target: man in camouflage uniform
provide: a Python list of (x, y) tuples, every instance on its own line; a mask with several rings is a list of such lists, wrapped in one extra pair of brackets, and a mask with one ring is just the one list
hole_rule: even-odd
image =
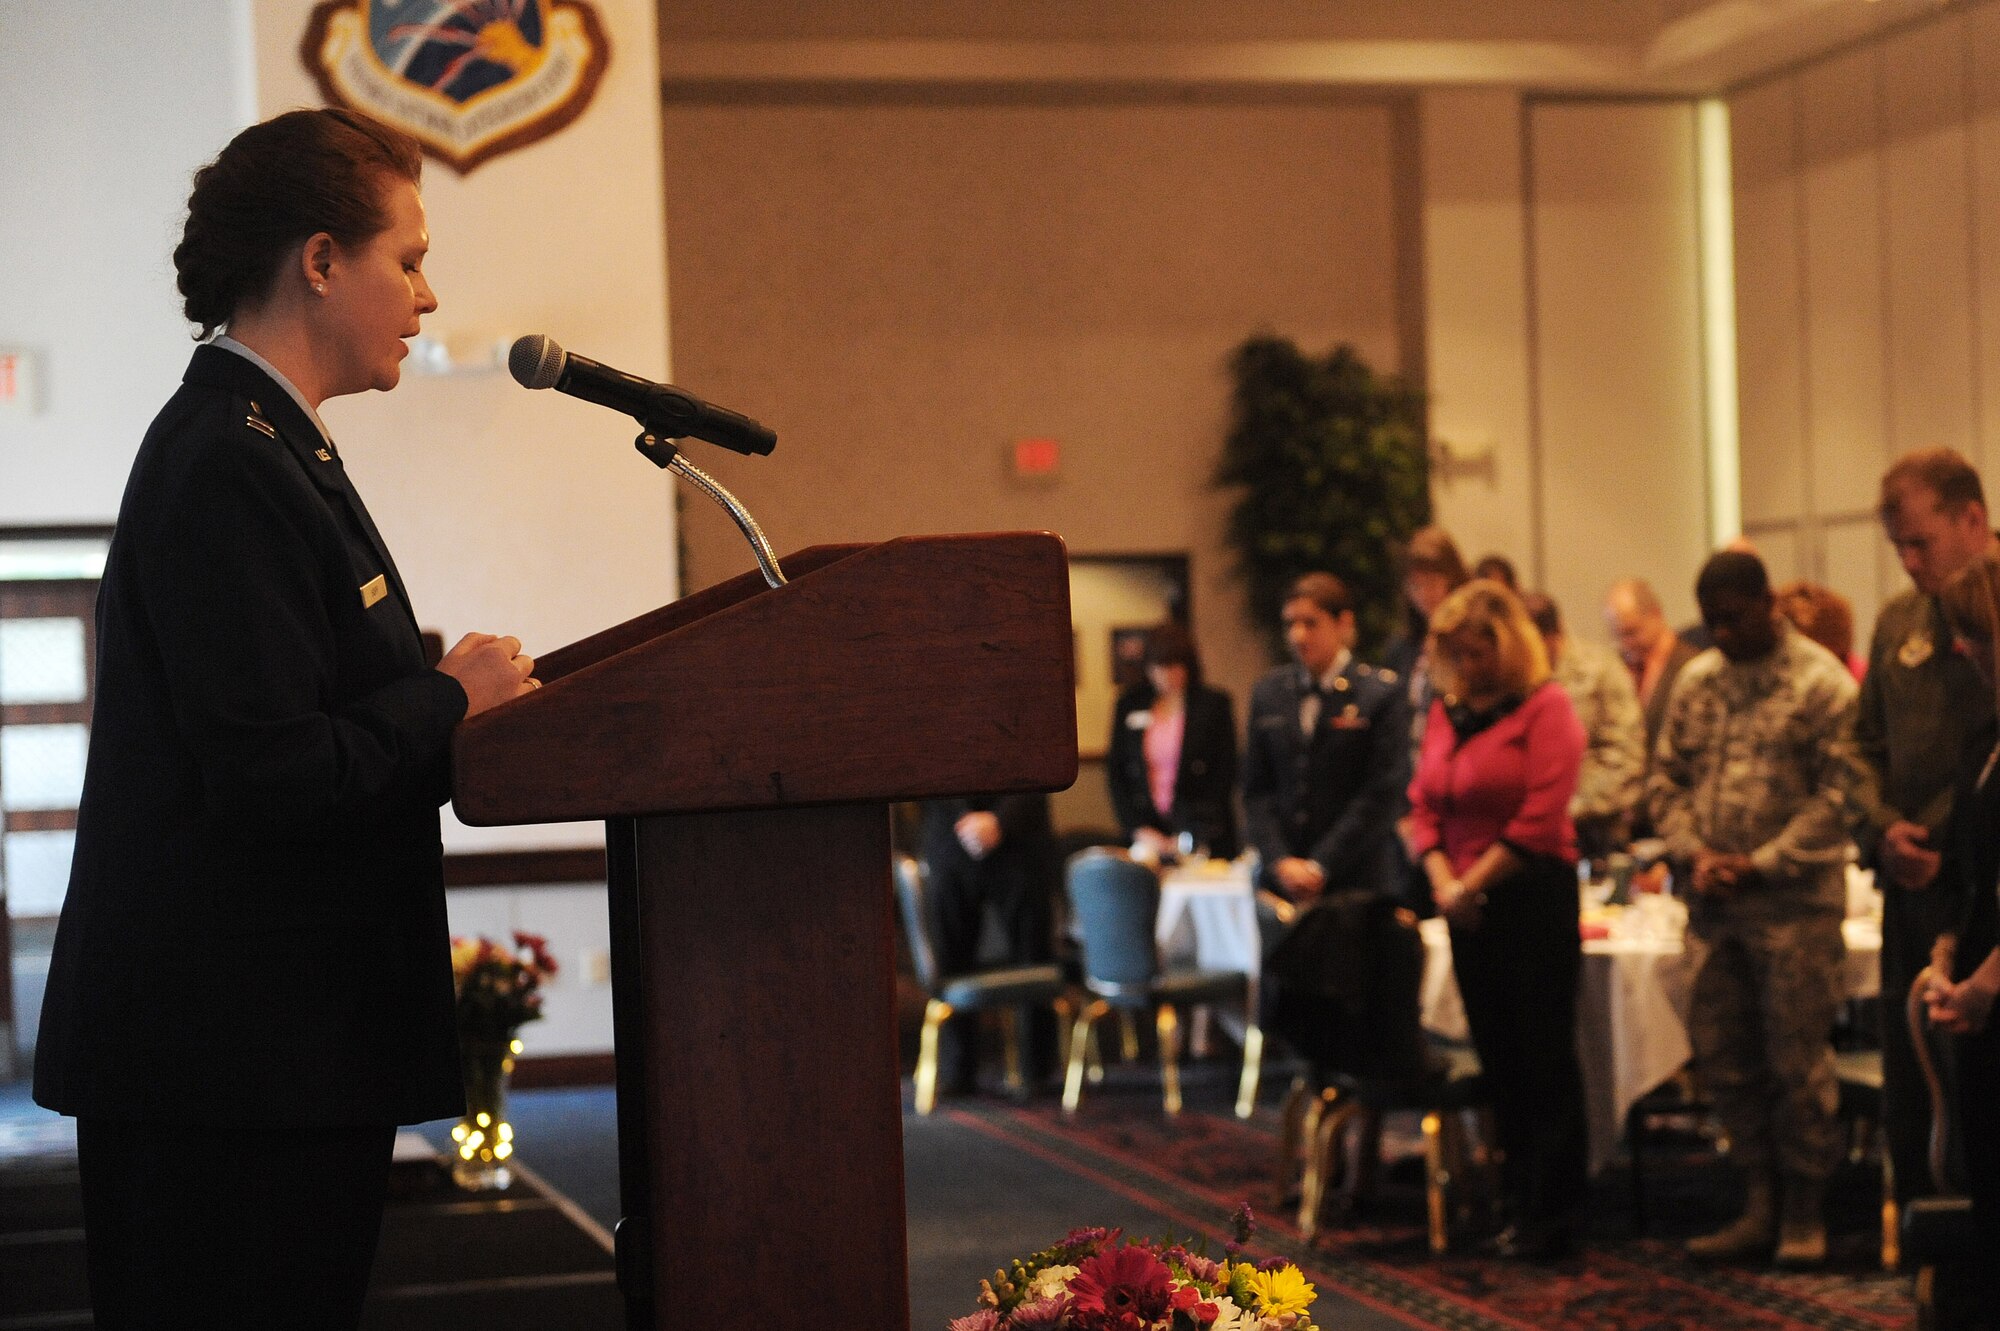
[(1576, 790), (1568, 810), (1575, 825), (1581, 853), (1594, 859), (1623, 848), (1630, 836), (1632, 815), (1643, 795), (1646, 764), (1645, 721), (1630, 674), (1609, 649), (1566, 636), (1558, 605), (1547, 595), (1535, 591), (1522, 599), (1548, 650), (1554, 677), (1569, 697), (1588, 739)]
[(1705, 563), (1695, 588), (1703, 620), (1716, 642), (1681, 671), (1657, 745), (1647, 791), (1656, 828), (1692, 887), (1689, 954), (1696, 969), (1689, 1024), (1696, 1076), (1713, 1099), (1748, 1185), (1745, 1212), (1728, 1227), (1688, 1243), (1690, 1256), (1715, 1260), (1768, 1254), (1787, 1265), (1813, 1265), (1824, 1258), (1823, 1189), (1838, 1154), (1837, 1085), (1829, 1039), (1839, 997), (1848, 806), (1857, 779), (1852, 741), (1857, 689), (1844, 665), (1777, 617), (1767, 573), (1755, 555), (1723, 551)]

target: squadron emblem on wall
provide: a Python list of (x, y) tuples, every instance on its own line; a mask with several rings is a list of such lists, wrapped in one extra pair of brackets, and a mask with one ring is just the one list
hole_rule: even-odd
[(554, 133), (575, 119), (587, 107), (609, 58), (608, 42), (594, 10), (583, 0), (326, 0), (314, 9), (301, 45), (301, 57), (329, 103), (363, 112), (413, 135), (427, 151), (462, 174), (493, 157)]

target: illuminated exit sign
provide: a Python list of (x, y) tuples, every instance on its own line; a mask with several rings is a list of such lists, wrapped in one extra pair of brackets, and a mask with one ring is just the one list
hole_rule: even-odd
[(1052, 438), (1023, 438), (1015, 441), (1011, 450), (1012, 470), (1017, 478), (1024, 481), (1045, 482), (1056, 480), (1060, 474), (1060, 443)]
[(39, 409), (36, 392), (40, 357), (30, 350), (14, 347), (0, 347), (0, 416), (32, 414)]

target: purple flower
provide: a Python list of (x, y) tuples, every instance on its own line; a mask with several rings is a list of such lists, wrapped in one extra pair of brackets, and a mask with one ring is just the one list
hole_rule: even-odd
[(1069, 1301), (1063, 1296), (1059, 1295), (1019, 1305), (1013, 1312), (1008, 1325), (1009, 1331), (1059, 1331)]
[(1192, 1278), (1205, 1282), (1215, 1282), (1222, 1274), (1221, 1264), (1203, 1256), (1183, 1251), (1181, 1255), (1184, 1267)]
[(999, 1316), (996, 1310), (988, 1308), (980, 1310), (967, 1316), (956, 1318), (949, 1323), (947, 1331), (995, 1331), (999, 1323)]

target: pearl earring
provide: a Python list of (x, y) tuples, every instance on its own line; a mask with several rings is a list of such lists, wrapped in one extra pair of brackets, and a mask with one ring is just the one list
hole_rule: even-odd
[(326, 295), (326, 284), (315, 282), (312, 288), (316, 294), (322, 297)]

